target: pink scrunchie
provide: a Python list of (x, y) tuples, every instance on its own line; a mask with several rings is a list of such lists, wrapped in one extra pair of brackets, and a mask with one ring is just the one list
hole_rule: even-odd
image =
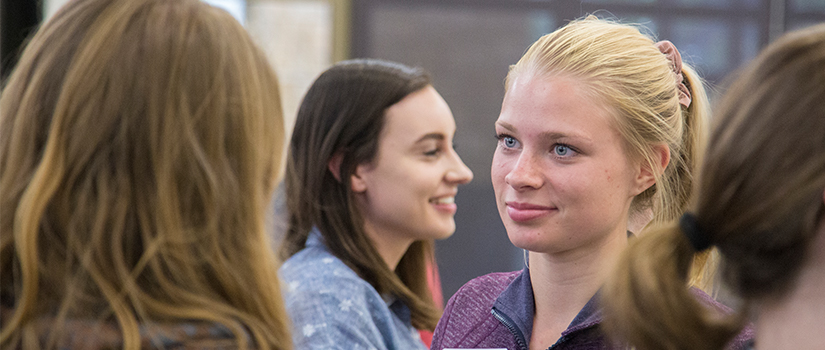
[(671, 63), (671, 68), (676, 75), (677, 85), (679, 93), (679, 103), (686, 108), (690, 106), (692, 99), (691, 94), (684, 81), (684, 78), (682, 72), (682, 63), (681, 56), (675, 45), (669, 41), (665, 40), (664, 41), (660, 41), (654, 44), (657, 49), (666, 56)]

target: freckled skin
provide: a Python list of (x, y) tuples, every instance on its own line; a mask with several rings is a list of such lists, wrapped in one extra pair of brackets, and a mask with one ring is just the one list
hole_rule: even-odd
[[(566, 77), (534, 77), (527, 75), (516, 78), (505, 97), (496, 127), (499, 143), (494, 155), (491, 175), (499, 211), (511, 241), (518, 247), (536, 252), (556, 253), (585, 248), (613, 235), (625, 235), (630, 204), (634, 196), (643, 191), (638, 182), (640, 163), (631, 160), (624, 152), (623, 141), (619, 132), (612, 123), (614, 116), (610, 110), (584, 92), (579, 81)], [(512, 213), (517, 211), (507, 205), (512, 202), (535, 204), (552, 209), (535, 219), (526, 221), (513, 220)]]

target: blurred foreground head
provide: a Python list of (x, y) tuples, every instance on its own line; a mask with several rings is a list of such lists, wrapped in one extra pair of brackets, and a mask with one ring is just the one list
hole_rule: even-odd
[(289, 348), (289, 341), (273, 256), (265, 234), (264, 214), (281, 171), (284, 130), (276, 76), (240, 24), (227, 13), (196, 0), (72, 0), (39, 30), (25, 49), (0, 98), (0, 269), (3, 276), (0, 291), (3, 307), (1, 347), (46, 348), (94, 345), (96, 333), (82, 337), (67, 330), (74, 320), (84, 320), (101, 327), (115, 327), (122, 339), (118, 347), (163, 346), (160, 340), (151, 338), (153, 327), (185, 320), (220, 325), (238, 345), (265, 348)]
[[(721, 349), (741, 327), (749, 306), (759, 306), (757, 326), (770, 308), (797, 297), (796, 291), (823, 282), (825, 247), (825, 24), (787, 34), (766, 48), (738, 77), (720, 103), (692, 206), (691, 225), (674, 223), (646, 234), (633, 242), (620, 263), (612, 281), (605, 287), (606, 311), (612, 330), (640, 349)], [(697, 237), (718, 249), (722, 256), (722, 280), (746, 302), (739, 316), (725, 318), (703, 309), (687, 291), (685, 279), (697, 248), (687, 236)], [(814, 311), (823, 299), (809, 298), (808, 312)], [(763, 331), (757, 327), (757, 341), (771, 329)], [(804, 311), (793, 317), (804, 321)], [(788, 337), (798, 345), (802, 339)], [(821, 335), (809, 334), (808, 341)]]

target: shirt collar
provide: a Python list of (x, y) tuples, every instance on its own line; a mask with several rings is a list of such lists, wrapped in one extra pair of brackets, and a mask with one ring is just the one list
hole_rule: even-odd
[(533, 323), (534, 309), (534, 297), (530, 278), (529, 269), (525, 267), (522, 271), (507, 287), (499, 296), (495, 301), (493, 306), (497, 311), (506, 315), (513, 321), (515, 326), (520, 330), (526, 341), (529, 344)]
[[(529, 343), (533, 325), (533, 319), (535, 311), (535, 303), (529, 271), (526, 266), (522, 271), (508, 286), (499, 296), (496, 300), (493, 307), (498, 311), (507, 315), (521, 331), (526, 339), (525, 340)], [(566, 330), (562, 332), (562, 336), (594, 326), (602, 322), (602, 311), (599, 306), (599, 302), (600, 291), (593, 295), (590, 299), (574, 318), (568, 326)]]
[(314, 226), (310, 232), (309, 231), (305, 245), (306, 247), (315, 246), (325, 246), (323, 237), (319, 230), (315, 227)]

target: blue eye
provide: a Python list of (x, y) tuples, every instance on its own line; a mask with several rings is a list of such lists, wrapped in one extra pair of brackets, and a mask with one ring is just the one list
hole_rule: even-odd
[(563, 144), (557, 144), (553, 146), (553, 153), (558, 156), (562, 157), (566, 157), (571, 156), (575, 151), (571, 149), (572, 148), (567, 145)]
[(512, 148), (517, 147), (517, 140), (511, 136), (502, 134), (503, 135), (497, 135), (497, 137), (500, 143), (506, 148)]
[(510, 137), (505, 137), (504, 136), (503, 141), (506, 147), (511, 148), (516, 146), (516, 141), (514, 138)]
[(570, 148), (564, 145), (555, 145), (557, 146), (553, 147), (553, 151), (557, 153), (555, 154), (561, 156), (566, 156), (569, 152), (570, 154)]

